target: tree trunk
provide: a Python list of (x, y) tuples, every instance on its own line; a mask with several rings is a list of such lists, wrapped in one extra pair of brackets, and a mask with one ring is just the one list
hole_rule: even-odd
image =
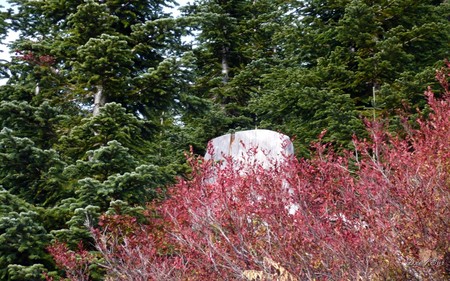
[(229, 66), (227, 57), (228, 55), (228, 47), (224, 46), (222, 48), (222, 66), (223, 82), (224, 84), (228, 83), (229, 79)]
[(103, 86), (101, 85), (96, 85), (97, 91), (94, 96), (94, 101), (93, 116), (97, 116), (99, 114), (100, 110), (100, 108), (104, 106), (106, 102), (106, 97), (103, 92)]

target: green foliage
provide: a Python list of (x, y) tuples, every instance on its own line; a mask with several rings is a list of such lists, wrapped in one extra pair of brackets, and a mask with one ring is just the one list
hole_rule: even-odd
[[(6, 20), (8, 16), (8, 13), (3, 11), (1, 11), (0, 14), (0, 43), (3, 43), (3, 41), (6, 37), (8, 30), (8, 25)], [(0, 79), (2, 79), (8, 77), (7, 69), (3, 60), (0, 60)], [(0, 7), (0, 8), (4, 8), (1, 4)], [(5, 51), (0, 51), (0, 52), (4, 52)]]
[(153, 165), (142, 165), (137, 167), (132, 171), (110, 176), (102, 185), (98, 190), (99, 195), (103, 196), (111, 201), (120, 199), (129, 204), (134, 205), (142, 206), (146, 203), (162, 196), (163, 187), (173, 180), (172, 176), (174, 172), (166, 168), (164, 168)]
[[(288, 5), (279, 1), (227, 1), (223, 2), (209, 1), (198, 1), (185, 8), (185, 12), (199, 30), (197, 38), (199, 44), (193, 49), (194, 61), (194, 83), (191, 90), (193, 95), (210, 100), (203, 102), (202, 109), (191, 118), (188, 111), (185, 121), (192, 122), (193, 127), (202, 127), (198, 138), (210, 138), (224, 133), (229, 130), (254, 128), (257, 124), (257, 119), (254, 113), (247, 108), (249, 100), (259, 92), (261, 88), (260, 77), (268, 71), (267, 67), (273, 61), (274, 51), (277, 47), (272, 37), (281, 27), (283, 20), (283, 15)], [(191, 98), (190, 101), (198, 102)]]
[(74, 245), (78, 240), (90, 241), (89, 227), (96, 225), (97, 219), (102, 213), (107, 211), (111, 203), (118, 200), (132, 206), (143, 206), (147, 203), (162, 196), (165, 187), (168, 183), (173, 181), (174, 172), (170, 167), (158, 166), (150, 164), (144, 164), (133, 156), (126, 147), (117, 141), (113, 140), (95, 150), (87, 151), (85, 160), (79, 160), (74, 164), (66, 167), (63, 174), (68, 179), (75, 196), (72, 200), (63, 200), (61, 205), (55, 207), (53, 212), (59, 210), (67, 216), (66, 228), (56, 230), (52, 232), (58, 239)]
[(41, 275), (45, 265), (52, 264), (51, 259), (43, 247), (51, 240), (45, 228), (40, 222), (40, 217), (36, 212), (34, 207), (17, 196), (13, 195), (8, 191), (0, 187), (0, 269), (0, 278), (3, 280), (42, 280)]
[(57, 229), (50, 232), (57, 241), (63, 241), (67, 243), (73, 247), (77, 245), (81, 241), (82, 241), (89, 245), (92, 239), (90, 234), (89, 227), (96, 225), (98, 218), (101, 213), (100, 207), (93, 205), (88, 205), (78, 202), (75, 200), (66, 200), (62, 205), (57, 208), (63, 210), (63, 205), (65, 209), (69, 206), (70, 210), (64, 209), (65, 212), (70, 211), (70, 218), (65, 224), (65, 228)]
[[(379, 96), (378, 106), (390, 110), (400, 107), (402, 101), (412, 102), (416, 105), (417, 100), (427, 85), (433, 83), (434, 74), (428, 77), (428, 81), (408, 92), (399, 91), (401, 83), (398, 79), (407, 73), (418, 75), (449, 55), (448, 48), (450, 25), (446, 17), (450, 12), (448, 3), (440, 1), (397, 1), (391, 5), (388, 1), (331, 1), (307, 1), (301, 11), (306, 16), (300, 21), (302, 33), (298, 38), (299, 42), (293, 42), (302, 45), (302, 63), (309, 65), (334, 65), (346, 70), (348, 74), (338, 79), (346, 86), (340, 89), (347, 91), (355, 101), (356, 105), (369, 106), (372, 95), (372, 86), (377, 90), (383, 87), (392, 89), (387, 96)], [(409, 83), (415, 83), (416, 79), (411, 79)]]
[(40, 280), (44, 280), (43, 276), (43, 272), (45, 272), (45, 270), (44, 265), (40, 264), (35, 264), (28, 266), (19, 265), (15, 264), (12, 264), (8, 265), (8, 280), (34, 281)]
[(1, 205), (0, 214), (0, 279), (5, 280), (41, 280), (39, 274), (45, 265), (48, 266), (52, 264), (51, 259), (47, 252), (44, 250), (46, 245), (50, 242), (50, 236), (40, 222), (40, 217), (33, 207), (4, 189), (0, 189), (0, 201)]
[(89, 151), (89, 160), (83, 161), (79, 160), (75, 165), (68, 166), (65, 171), (68, 178), (79, 179), (77, 183), (75, 192), (81, 202), (98, 206), (104, 211), (111, 201), (116, 200), (123, 200), (131, 204), (136, 204), (143, 205), (151, 200), (156, 198), (159, 191), (158, 188), (163, 187), (172, 180), (173, 171), (166, 168), (148, 164), (139, 164), (118, 141), (111, 141), (106, 145), (94, 151)]
[[(1, 11), (0, 14), (0, 42), (2, 42), (5, 38), (8, 32), (8, 26), (7, 21), (6, 21), (8, 17), (8, 13), (7, 11)], [(3, 8), (6, 8), (2, 5), (0, 5), (0, 8), (3, 10)]]
[(50, 106), (48, 102), (44, 102), (38, 106), (33, 106), (24, 101), (3, 101), (0, 102), (0, 119), (2, 128), (6, 127), (14, 131), (16, 136), (29, 138), (31, 140), (39, 147), (47, 149), (51, 148), (56, 140), (58, 126), (63, 118), (55, 107)]
[[(178, 53), (181, 47), (180, 38), (182, 31), (175, 21), (161, 10), (172, 1), (154, 1), (142, 0), (124, 3), (120, 1), (105, 1), (101, 3), (97, 1), (52, 1), (41, 3), (24, 0), (17, 0), (19, 7), (13, 17), (13, 23), (18, 29), (27, 28), (26, 34), (13, 44), (15, 49), (19, 50), (18, 60), (12, 66), (14, 80), (10, 78), (10, 84), (21, 84), (29, 99), (40, 99), (44, 97), (60, 104), (64, 102), (73, 104), (92, 106), (94, 93), (103, 91), (104, 101), (121, 103), (130, 112), (151, 119), (173, 105), (176, 89), (173, 85), (173, 80), (179, 70), (178, 65), (171, 57)], [(34, 12), (46, 15), (46, 19), (29, 21)], [(41, 95), (33, 98), (30, 93), (35, 92), (37, 82)], [(19, 73), (28, 72), (27, 84)], [(41, 58), (51, 58), (50, 63), (42, 63)], [(154, 79), (145, 79), (146, 73), (151, 74)], [(150, 87), (148, 82), (154, 83)]]
[(288, 134), (297, 136), (296, 142), (297, 150), (303, 156), (307, 155), (310, 142), (316, 138), (322, 129), (327, 129), (331, 134), (325, 135), (327, 140), (350, 148), (352, 133), (360, 134), (363, 130), (359, 118), (394, 117), (406, 105), (414, 109), (425, 104), (422, 94), (427, 85), (434, 85), (434, 70), (449, 53), (448, 48), (450, 25), (445, 15), (449, 14), (449, 3), (425, 1), (397, 1), (391, 4), (386, 1), (343, 1), (305, 1), (284, 16), (292, 19), (291, 24), (286, 24), (272, 36), (279, 43), (277, 55), (268, 66), (269, 70), (260, 78), (261, 90), (250, 99), (251, 111), (257, 116), (260, 127), (278, 129)]
[(25, 212), (31, 208), (33, 208), (31, 204), (28, 203), (19, 197), (16, 196), (12, 194), (8, 191), (1, 187), (0, 192), (0, 214), (6, 214), (12, 212), (16, 212), (18, 213)]
[(135, 218), (144, 217), (143, 212), (144, 214), (145, 207), (141, 206), (135, 206), (137, 207), (130, 206), (127, 202), (120, 200), (110, 201), (110, 205), (108, 209), (105, 213), (105, 215), (109, 216), (120, 215), (127, 215)]
[(91, 87), (102, 86), (106, 92), (111, 96), (120, 95), (120, 92), (117, 93), (118, 90), (126, 91), (130, 72), (130, 69), (133, 63), (132, 58), (132, 53), (126, 40), (122, 40), (117, 36), (103, 34), (98, 38), (92, 38), (85, 44), (77, 49), (78, 60), (74, 65), (73, 71), (77, 78), (80, 87)]
[(52, 150), (45, 150), (38, 148), (29, 138), (22, 138), (14, 136), (13, 131), (5, 127), (0, 133), (0, 157), (2, 164), (0, 167), (0, 185), (13, 194), (18, 195), (31, 203), (46, 205), (51, 203), (61, 196), (62, 189), (61, 184), (58, 180), (65, 164), (60, 160), (56, 151)]
[(334, 86), (324, 87), (327, 77), (337, 74), (337, 69), (329, 68), (327, 73), (315, 72), (311, 70), (288, 68), (266, 76), (264, 79), (268, 86), (263, 90), (264, 94), (253, 100), (251, 106), (260, 118), (260, 127), (280, 130), (289, 135), (296, 136), (295, 142), (298, 154), (304, 156), (309, 155), (309, 146), (323, 130), (327, 130), (324, 141), (330, 142), (349, 147), (353, 134), (362, 135), (364, 131), (362, 122), (350, 95)]
[(110, 141), (105, 145), (93, 151), (86, 152), (88, 160), (78, 160), (75, 165), (70, 166), (66, 168), (66, 174), (69, 174), (68, 177), (73, 178), (89, 175), (95, 179), (102, 181), (106, 180), (109, 176), (117, 173), (129, 171), (138, 164), (137, 163), (133, 156), (128, 153), (128, 149), (123, 147), (118, 141)]
[[(11, 44), (16, 53), (7, 67), (10, 77), (6, 85), (0, 87), (0, 120), (2, 127), (0, 135), (0, 184), (8, 193), (30, 203), (17, 211), (13, 201), (4, 203), (5, 214), (2, 219), (12, 218), (28, 222), (32, 217), (35, 224), (31, 224), (29, 248), (12, 245), (8, 249), (12, 257), (8, 263), (12, 266), (2, 272), (12, 280), (38, 280), (41, 271), (51, 271), (56, 278), (53, 263), (46, 261), (47, 253), (40, 255), (42, 260), (24, 256), (24, 260), (13, 261), (23, 251), (44, 252), (51, 239), (59, 239), (75, 246), (79, 240), (91, 241), (87, 224), (95, 225), (98, 217), (112, 206), (128, 205), (130, 210), (138, 209), (149, 201), (163, 196), (165, 185), (173, 180), (174, 172), (180, 170), (181, 148), (187, 145), (178, 143), (174, 147), (164, 137), (176, 131), (172, 121), (181, 84), (186, 83), (185, 78), (178, 75), (180, 63), (173, 57), (181, 51), (180, 36), (183, 32), (177, 22), (163, 12), (163, 7), (173, 2), (140, 0), (132, 1), (100, 1), (88, 0), (46, 1), (12, 0), (11, 4), (17, 6), (11, 12), (11, 29), (21, 32), (21, 37)], [(100, 112), (93, 117), (94, 94), (103, 93)], [(40, 244), (33, 243), (32, 237), (42, 240)], [(0, 18), (0, 33), (3, 22)], [(7, 256), (3, 251), (0, 257)], [(45, 238), (38, 235), (45, 233)]]
[[(98, 3), (97, 1), (89, 0), (79, 5), (75, 13), (70, 14), (67, 19), (70, 30), (69, 32), (71, 36), (67, 43), (69, 45), (63, 44), (62, 46), (67, 46), (79, 44), (84, 44), (92, 38), (100, 37), (103, 34), (114, 34), (115, 32), (113, 25), (119, 22), (120, 18), (115, 15), (111, 14), (107, 4), (103, 3)], [(77, 50), (73, 46), (72, 50)]]
[(141, 120), (130, 114), (120, 105), (116, 103), (108, 103), (102, 109), (98, 115), (86, 117), (77, 125), (70, 129), (67, 135), (61, 137), (58, 149), (64, 152), (65, 156), (74, 159), (81, 159), (86, 156), (87, 151), (101, 147), (111, 141), (116, 140), (129, 149), (132, 155), (141, 157), (148, 153), (151, 146), (152, 133), (156, 131), (156, 127), (149, 121)]

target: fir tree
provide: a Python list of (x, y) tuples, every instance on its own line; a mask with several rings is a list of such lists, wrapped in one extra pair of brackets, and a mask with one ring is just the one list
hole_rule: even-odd
[(393, 117), (408, 104), (412, 109), (425, 104), (422, 94), (426, 87), (434, 84), (434, 70), (448, 54), (448, 48), (450, 25), (448, 21), (449, 6), (446, 1), (356, 1), (341, 1), (305, 1), (290, 13), (298, 17), (284, 27), (284, 31), (277, 36), (284, 35), (284, 40), (280, 41), (279, 61), (264, 78), (264, 87), (259, 96), (252, 99), (252, 106), (262, 121), (261, 126), (280, 129), (291, 135), (297, 135), (298, 151), (306, 151), (311, 141), (325, 128), (330, 132), (325, 136), (326, 140), (345, 145), (350, 145), (352, 133), (361, 132), (362, 125), (358, 118)]
[[(289, 16), (285, 15), (292, 5), (285, 1), (197, 1), (193, 4), (184, 7), (184, 12), (196, 32), (193, 54), (193, 83), (190, 90), (193, 107), (188, 109), (183, 116), (183, 120), (189, 125), (195, 128), (194, 133), (205, 142), (213, 137), (220, 135), (230, 130), (248, 129), (256, 127), (259, 121), (256, 113), (248, 107), (250, 100), (260, 94), (262, 84), (261, 79), (269, 70), (276, 60), (278, 44), (276, 36)], [(192, 95), (198, 99), (193, 100)]]
[(45, 246), (50, 242), (51, 237), (44, 227), (40, 216), (34, 207), (1, 187), (0, 192), (0, 278), (3, 280), (42, 280), (42, 273), (46, 267), (50, 267), (53, 263), (49, 255), (45, 250)]
[(2, 128), (0, 135), (0, 184), (10, 194), (29, 203), (23, 212), (1, 214), (5, 231), (13, 226), (5, 223), (12, 219), (29, 224), (30, 229), (17, 229), (18, 237), (30, 232), (28, 247), (4, 244), (8, 249), (1, 253), (0, 258), (10, 258), (11, 267), (2, 272), (4, 279), (31, 280), (44, 271), (54, 271), (53, 263), (45, 261), (46, 254), (41, 254), (39, 259), (27, 254), (20, 260), (21, 253), (43, 253), (51, 239), (61, 239), (75, 246), (79, 240), (90, 240), (86, 220), (94, 226), (99, 216), (110, 208), (111, 202), (121, 202), (133, 209), (163, 195), (164, 186), (171, 181), (178, 166), (179, 156), (173, 156), (177, 151), (164, 139), (173, 126), (172, 117), (180, 91), (179, 64), (177, 58), (181, 51), (181, 26), (162, 9), (173, 1), (131, 1), (99, 1), (89, 0), (47, 1), (13, 0), (10, 21), (12, 30), (19, 32), (21, 36), (10, 46), (15, 52), (11, 62), (5, 65), (10, 75), (6, 85), (0, 87), (0, 121)]

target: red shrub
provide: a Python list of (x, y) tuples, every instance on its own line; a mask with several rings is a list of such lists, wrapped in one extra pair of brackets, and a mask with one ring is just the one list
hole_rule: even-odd
[[(78, 248), (76, 251), (70, 250), (66, 243), (56, 242), (47, 248), (50, 254), (51, 254), (56, 262), (57, 266), (65, 271), (66, 275), (69, 280), (78, 281), (85, 281), (89, 280), (89, 266), (93, 260), (93, 256), (91, 253), (84, 249), (82, 243), (78, 243)], [(50, 277), (45, 277), (49, 280), (54, 280)]]
[(228, 165), (219, 166), (194, 157), (189, 157), (193, 172), (190, 180), (181, 180), (169, 190), (169, 198), (148, 212), (149, 225), (140, 225), (125, 217), (111, 217), (105, 220), (102, 230), (93, 230), (98, 249), (103, 256), (108, 276), (116, 280), (217, 280), (253, 279), (280, 280), (353, 280), (408, 279), (445, 280), (448, 276), (449, 245), (450, 133), (450, 95), (447, 87), (442, 99), (436, 99), (430, 89), (426, 93), (432, 113), (424, 120), (418, 120), (419, 130), (408, 129), (409, 135), (403, 140), (389, 134), (381, 123), (369, 123), (368, 128), (372, 136), (371, 140), (354, 140), (355, 150), (336, 155), (328, 145), (319, 143), (314, 146), (316, 155), (310, 160), (289, 158), (270, 169), (255, 164), (243, 166), (228, 159)]
[(107, 271), (108, 280), (121, 280), (125, 281), (130, 280), (136, 281), (161, 280), (180, 280), (185, 276), (186, 262), (182, 257), (173, 253), (172, 245), (167, 244), (166, 232), (164, 228), (164, 223), (153, 215), (153, 210), (149, 210), (147, 214), (150, 219), (151, 224), (139, 225), (134, 218), (127, 216), (104, 216), (100, 219), (103, 230), (95, 229), (92, 231), (97, 249), (100, 253), (104, 261), (101, 264)]
[[(399, 139), (388, 134), (381, 123), (367, 124), (373, 139), (360, 141), (355, 139), (355, 150), (336, 156), (329, 147), (320, 143), (315, 145), (316, 156), (310, 160), (289, 159), (272, 169), (266, 170), (257, 165), (246, 167), (234, 167), (235, 163), (230, 163), (219, 171), (210, 163), (199, 164), (197, 159), (190, 159), (193, 169), (193, 178), (189, 181), (181, 181), (171, 189), (170, 198), (159, 208), (165, 219), (172, 224), (172, 243), (182, 246), (182, 254), (188, 258), (192, 269), (190, 279), (239, 279), (251, 273), (259, 272), (263, 276), (273, 276), (274, 264), (282, 268), (290, 278), (305, 279), (377, 279), (392, 278), (445, 279), (444, 257), (449, 251), (449, 242), (450, 130), (450, 97), (448, 92), (438, 101), (429, 89), (426, 93), (432, 113), (424, 120), (419, 120), (420, 129), (410, 131), (410, 135), (405, 139)], [(274, 262), (268, 265), (267, 260)]]

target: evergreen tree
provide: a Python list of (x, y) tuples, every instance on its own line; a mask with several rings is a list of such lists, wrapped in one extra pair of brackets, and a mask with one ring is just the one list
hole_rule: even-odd
[[(339, 64), (348, 74), (343, 73), (342, 81), (347, 85), (348, 92), (357, 100), (358, 104), (370, 105), (374, 89), (381, 90), (379, 105), (386, 101), (385, 108), (390, 109), (398, 107), (401, 100), (417, 103), (417, 96), (421, 96), (427, 84), (433, 83), (435, 64), (441, 61), (449, 55), (448, 48), (450, 26), (448, 19), (450, 8), (447, 1), (426, 1), (397, 1), (393, 3), (386, 1), (343, 1), (338, 8), (323, 3), (318, 10), (314, 5), (315, 1), (307, 4), (304, 9), (305, 16), (303, 23), (305, 36), (310, 44), (306, 44), (305, 53), (309, 54), (308, 63), (327, 66)], [(409, 87), (410, 93), (402, 91), (400, 84), (405, 84), (406, 77), (420, 79), (410, 79), (414, 81), (423, 81), (420, 88)], [(429, 67), (434, 67), (426, 82), (419, 78), (424, 75), (422, 71), (429, 71)], [(316, 52), (312, 47), (320, 44), (325, 47)], [(326, 18), (326, 14), (334, 14), (331, 19)], [(313, 35), (318, 33), (322, 36)]]
[(450, 24), (448, 20), (449, 6), (447, 1), (362, 1), (341, 0), (343, 1), (305, 1), (291, 12), (298, 17), (292, 23), (284, 26), (284, 40), (280, 42), (279, 63), (264, 78), (264, 89), (259, 96), (252, 99), (252, 106), (262, 120), (261, 126), (279, 128), (291, 135), (297, 135), (300, 146), (297, 151), (305, 151), (311, 141), (324, 129), (329, 130), (324, 140), (349, 145), (353, 132), (361, 132), (361, 123), (356, 120), (362, 117), (394, 116), (406, 103), (413, 108), (423, 105), (425, 101), (422, 94), (426, 86), (434, 84), (434, 70), (448, 54)]
[(64, 195), (61, 184), (58, 180), (65, 164), (60, 160), (55, 150), (44, 150), (35, 146), (34, 142), (27, 138), (22, 138), (14, 136), (13, 131), (5, 127), (0, 133), (0, 160), (2, 164), (0, 167), (0, 186), (12, 193), (19, 196), (28, 202), (33, 204), (46, 205), (51, 205)]
[[(10, 194), (29, 203), (24, 212), (2, 213), (1, 217), (5, 230), (16, 231), (18, 239), (28, 245), (4, 244), (7, 248), (0, 256), (11, 268), (5, 267), (2, 280), (41, 280), (37, 277), (43, 271), (54, 270), (54, 264), (45, 260), (46, 254), (41, 254), (39, 260), (29, 253), (44, 253), (51, 239), (61, 239), (75, 246), (79, 240), (90, 240), (86, 221), (94, 225), (99, 216), (113, 206), (129, 205), (128, 209), (136, 209), (148, 202), (163, 195), (164, 186), (172, 180), (178, 166), (179, 157), (164, 138), (174, 125), (171, 120), (180, 92), (180, 83), (186, 83), (180, 78), (178, 57), (181, 51), (180, 35), (182, 31), (177, 22), (162, 10), (173, 1), (120, 1), (112, 0), (102, 1), (86, 0), (48, 1), (12, 0), (14, 9), (11, 13), (12, 29), (20, 33), (20, 37), (12, 45), (15, 55), (7, 66), (10, 75), (8, 83), (0, 88), (0, 121), (2, 128), (0, 135), (0, 184)], [(6, 222), (21, 221), (16, 228)], [(22, 238), (29, 231), (30, 238)], [(22, 223), (30, 228), (19, 228)]]
[(106, 212), (113, 202), (120, 201), (133, 207), (143, 206), (148, 202), (163, 196), (165, 186), (173, 180), (175, 171), (179, 169), (177, 163), (170, 163), (164, 158), (159, 157), (157, 151), (158, 145), (151, 141), (151, 132), (152, 128), (147, 121), (141, 120), (129, 113), (120, 105), (116, 103), (107, 103), (100, 111), (98, 115), (92, 115), (82, 120), (80, 125), (73, 128), (68, 135), (61, 138), (58, 148), (71, 164), (66, 166), (62, 174), (65, 181), (65, 187), (72, 192), (73, 197), (63, 200), (48, 211), (50, 217), (53, 213), (55, 221), (61, 221), (61, 217), (65, 219), (65, 225), (54, 229), (51, 233), (59, 240), (74, 246), (81, 240), (87, 245), (91, 245), (90, 226), (96, 226), (98, 219), (102, 213)]
[(199, 152), (203, 152), (206, 142), (210, 139), (229, 131), (254, 128), (259, 122), (257, 113), (249, 107), (249, 101), (260, 94), (262, 86), (261, 78), (270, 71), (270, 66), (275, 64), (277, 60), (278, 38), (275, 36), (289, 20), (289, 11), (292, 7), (291, 1), (197, 1), (183, 8), (184, 13), (194, 31), (195, 37), (192, 52), (192, 65), (193, 81), (192, 85), (188, 90), (189, 96), (182, 96), (182, 101), (187, 103), (182, 118), (191, 135), (195, 135), (195, 140), (201, 143), (201, 147), (196, 146)]
[(0, 188), (0, 280), (42, 280), (42, 273), (45, 267), (49, 267), (53, 264), (49, 254), (45, 251), (45, 247), (50, 241), (51, 237), (42, 224), (41, 219), (36, 209), (32, 206), (3, 188)]
[(330, 142), (340, 145), (347, 145), (351, 142), (353, 134), (362, 135), (364, 127), (350, 95), (339, 88), (324, 87), (332, 69), (326, 72), (314, 72), (310, 70), (291, 68), (279, 69), (275, 72), (264, 77), (266, 84), (259, 98), (253, 100), (251, 106), (260, 117), (260, 127), (278, 130), (295, 137), (296, 153), (302, 156), (308, 156), (311, 142), (315, 141), (324, 129), (328, 131), (321, 139), (325, 142)]
[(0, 119), (2, 128), (8, 128), (14, 131), (15, 136), (20, 137), (28, 138), (32, 141), (39, 147), (45, 149), (50, 149), (57, 142), (58, 132), (62, 124), (68, 117), (61, 114), (61, 110), (51, 106), (47, 101), (37, 106), (33, 106), (26, 101), (15, 100), (9, 101), (5, 98), (0, 103)]
[[(162, 11), (171, 1), (153, 1), (143, 0), (130, 2), (112, 1), (51, 1), (41, 2), (21, 0), (13, 2), (18, 4), (18, 13), (14, 15), (14, 25), (17, 30), (24, 31), (21, 38), (13, 46), (20, 51), (18, 58), (27, 65), (36, 64), (29, 75), (35, 89), (39, 88), (39, 97), (32, 97), (36, 100), (48, 99), (63, 103), (71, 103), (77, 106), (87, 105), (98, 115), (99, 108), (107, 102), (119, 102), (131, 112), (151, 119), (157, 117), (172, 104), (175, 94), (171, 79), (177, 67), (176, 61), (170, 58), (180, 49), (180, 32), (175, 21)], [(45, 74), (45, 79), (58, 81), (52, 84), (42, 84), (42, 73), (37, 73), (36, 65), (42, 70), (44, 63), (50, 69)], [(30, 20), (36, 12), (45, 15), (45, 19)], [(9, 83), (22, 83), (21, 76)]]
[[(8, 17), (8, 12), (2, 10), (6, 7), (0, 5), (0, 44), (4, 44), (3, 41), (6, 37), (8, 32), (8, 26), (6, 20)], [(8, 77), (7, 69), (5, 60), (0, 60), (0, 79), (4, 79)], [(4, 50), (0, 51), (0, 52), (4, 52), (2, 51)]]

